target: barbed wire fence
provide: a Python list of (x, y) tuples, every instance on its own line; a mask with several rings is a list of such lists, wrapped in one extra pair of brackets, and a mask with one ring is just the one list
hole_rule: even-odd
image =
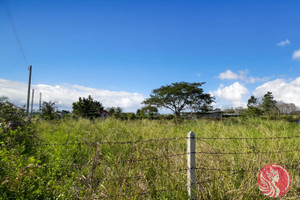
[[(200, 143), (205, 143), (208, 141), (213, 141), (220, 140), (225, 141), (248, 140), (281, 140), (298, 139), (300, 136), (272, 137), (242, 138), (244, 137), (230, 138), (196, 137), (193, 132), (189, 132), (187, 137), (179, 137), (156, 139), (129, 141), (109, 141), (87, 142), (45, 143), (41, 142), (35, 145), (41, 147), (72, 146), (76, 145), (79, 147), (82, 145), (92, 147), (95, 151), (91, 151), (92, 155), (88, 162), (84, 164), (65, 164), (68, 167), (74, 168), (78, 165), (78, 167), (89, 167), (89, 176), (81, 176), (82, 180), (90, 187), (92, 191), (96, 191), (97, 186), (110, 183), (116, 184), (130, 181), (135, 182), (145, 179), (149, 176), (145, 173), (141, 173), (136, 175), (132, 174), (121, 174), (121, 168), (137, 163), (144, 163), (153, 165), (154, 160), (159, 165), (162, 160), (168, 162), (175, 158), (182, 162), (181, 165), (176, 166), (174, 170), (169, 167), (176, 162), (167, 164), (167, 168), (157, 167), (162, 173), (175, 174), (179, 174), (182, 176), (187, 176), (185, 183), (179, 183), (181, 190), (185, 190), (191, 199), (200, 198), (200, 191), (213, 182), (223, 181), (227, 178), (241, 174), (249, 173), (256, 179), (258, 172), (265, 166), (261, 166), (254, 168), (249, 168), (245, 169), (237, 166), (228, 166), (225, 164), (220, 167), (213, 167), (205, 166), (205, 163), (201, 163), (201, 158), (198, 156), (202, 156), (251, 155), (295, 153), (300, 151), (299, 147), (288, 147), (292, 149), (273, 151), (263, 151), (255, 150), (247, 152), (230, 152), (218, 151), (211, 147), (211, 151), (196, 151), (196, 140)], [(152, 144), (156, 145), (164, 142), (167, 147), (171, 142), (187, 140), (186, 151), (174, 153), (169, 153), (167, 149), (164, 155), (146, 155), (140, 152), (137, 157), (133, 155), (125, 158), (115, 159), (112, 161), (103, 157), (107, 156), (102, 152), (100, 153), (101, 146), (105, 145), (112, 149), (117, 146), (130, 145), (132, 146), (141, 144), (148, 145)], [(110, 199), (129, 198), (131, 194), (132, 196), (144, 198), (162, 193), (170, 192), (168, 193), (176, 192), (176, 190), (172, 191), (168, 187), (150, 188), (145, 187), (140, 191), (135, 192), (128, 190), (129, 192), (120, 191), (116, 194), (112, 194), (107, 191), (101, 193), (95, 196), (101, 199)], [(116, 166), (120, 165), (118, 174), (112, 177), (106, 176), (99, 181), (96, 177), (98, 172), (97, 168), (102, 167), (101, 169), (109, 168), (113, 165)], [(291, 170), (293, 175), (299, 177), (300, 171), (300, 165), (299, 160), (292, 163), (285, 163), (285, 168)], [(299, 191), (299, 187), (289, 192), (284, 198), (287, 199), (295, 199), (300, 198)], [(258, 193), (256, 188), (256, 193), (248, 194), (243, 194), (249, 197), (253, 197), (264, 198), (263, 194)], [(228, 173), (226, 175), (222, 174), (216, 177), (208, 175), (212, 172)], [(145, 164), (138, 167), (145, 167)], [(33, 167), (42, 167), (40, 166), (30, 166)], [(147, 151), (151, 151), (150, 147)]]
[[(300, 151), (299, 146), (288, 146), (289, 149), (283, 149), (275, 151), (271, 150), (265, 151), (253, 148), (253, 149), (250, 148), (251, 151), (246, 152), (242, 151), (237, 151), (227, 152), (223, 150), (215, 150), (213, 147), (211, 151), (196, 151), (193, 149), (188, 150), (187, 154), (193, 155), (210, 156), (224, 156), (231, 155), (235, 156), (254, 155), (260, 156), (264, 154), (269, 155), (275, 155), (289, 153), (297, 153)], [(262, 162), (258, 167), (253, 167), (245, 168), (237, 166), (231, 166), (228, 169), (228, 163), (223, 165), (222, 167), (209, 167), (201, 166), (201, 160), (200, 162), (200, 167), (198, 163), (198, 165), (190, 169), (191, 170), (206, 172), (218, 172), (230, 173), (229, 175), (243, 174), (248, 173), (256, 180), (258, 172), (265, 166)], [(229, 141), (250, 140), (254, 141), (261, 140), (277, 140), (275, 141), (283, 140), (298, 139), (300, 136), (271, 137), (228, 137), (224, 138), (220, 137), (219, 138), (209, 137), (196, 137), (190, 134), (189, 132), (190, 138), (194, 142), (198, 141), (201, 143), (207, 143), (207, 141)], [(300, 171), (300, 165), (299, 159), (291, 164), (286, 163), (282, 164), (287, 170), (293, 170), (289, 172), (295, 177), (297, 173), (298, 178), (299, 177)], [(298, 188), (291, 189), (287, 194), (282, 197), (284, 199), (300, 199), (299, 183), (298, 184)], [(244, 194), (250, 198), (261, 198), (265, 197), (258, 189), (259, 193), (253, 194)], [(275, 161), (280, 163), (280, 159)], [(193, 182), (189, 184), (196, 184), (199, 182), (193, 183)], [(300, 182), (298, 180), (294, 178), (295, 181)], [(275, 164), (271, 162), (270, 164)], [(294, 182), (294, 187), (296, 184)], [(223, 178), (223, 176), (220, 177)]]

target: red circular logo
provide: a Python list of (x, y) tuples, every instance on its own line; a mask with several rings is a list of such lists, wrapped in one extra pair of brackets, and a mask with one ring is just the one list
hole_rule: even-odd
[(270, 197), (279, 197), (285, 194), (289, 189), (291, 183), (291, 179), (289, 174), (288, 172), (283, 166), (275, 164), (271, 164), (263, 168), (259, 173), (257, 178), (258, 186), (261, 192), (266, 195)]

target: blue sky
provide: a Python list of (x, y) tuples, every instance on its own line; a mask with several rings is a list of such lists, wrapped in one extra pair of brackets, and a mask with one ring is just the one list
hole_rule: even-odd
[(23, 104), (26, 100), (26, 83), (28, 79), (28, 64), (33, 66), (32, 83), (37, 92), (42, 92), (45, 100), (56, 101), (61, 108), (70, 108), (72, 102), (81, 96), (90, 94), (106, 106), (114, 106), (121, 105), (126, 111), (133, 111), (140, 106), (138, 102), (148, 97), (152, 90), (163, 85), (181, 81), (194, 82), (206, 82), (204, 90), (214, 95), (218, 101), (215, 107), (245, 106), (247, 99), (252, 95), (260, 96), (269, 91), (273, 92), (275, 99), (293, 103), (300, 107), (300, 11), (300, 1), (292, 0), (280, 1), (276, 0), (226, 1), (115, 1), (39, 1), (3, 0), (8, 3), (27, 61), (24, 60), (13, 31), (5, 7), (0, 3), (0, 86), (0, 96), (5, 95), (18, 104)]

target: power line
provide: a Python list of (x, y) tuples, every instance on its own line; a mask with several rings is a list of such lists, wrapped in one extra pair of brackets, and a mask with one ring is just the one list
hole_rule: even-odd
[(22, 54), (22, 56), (24, 60), (26, 65), (28, 66), (27, 58), (26, 57), (23, 47), (22, 47), (20, 38), (19, 38), (17, 30), (14, 22), (10, 8), (6, 0), (1, 0), (4, 8), (6, 11), (10, 22), (16, 39), (18, 46)]

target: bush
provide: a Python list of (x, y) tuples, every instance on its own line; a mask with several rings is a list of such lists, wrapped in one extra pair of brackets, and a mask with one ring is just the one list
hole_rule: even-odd
[(24, 108), (20, 108), (9, 102), (7, 98), (5, 97), (0, 97), (0, 123), (2, 127), (2, 128), (7, 129), (14, 130), (18, 128), (19, 127), (24, 127), (26, 122), (25, 121), (25, 112)]
[(39, 162), (34, 155), (35, 152), (33, 151), (35, 139), (35, 128), (33, 124), (25, 119), (25, 112), (23, 108), (20, 108), (9, 102), (7, 98), (2, 97), (0, 100), (0, 172), (0, 190), (1, 198), (6, 199), (35, 199), (39, 196), (34, 195), (41, 192), (38, 188), (38, 180), (36, 179), (36, 175), (38, 168), (32, 170), (31, 168), (37, 165)]
[(57, 118), (57, 116), (55, 112), (54, 113), (55, 107), (54, 109), (55, 102), (46, 102), (44, 101), (42, 105), (42, 118), (48, 120), (52, 120)]
[(73, 102), (72, 107), (73, 105), (73, 113), (81, 117), (92, 119), (99, 117), (101, 117), (101, 114), (104, 108), (103, 107), (101, 103), (95, 100), (89, 95), (88, 98), (84, 98), (79, 97), (79, 99), (77, 102)]

